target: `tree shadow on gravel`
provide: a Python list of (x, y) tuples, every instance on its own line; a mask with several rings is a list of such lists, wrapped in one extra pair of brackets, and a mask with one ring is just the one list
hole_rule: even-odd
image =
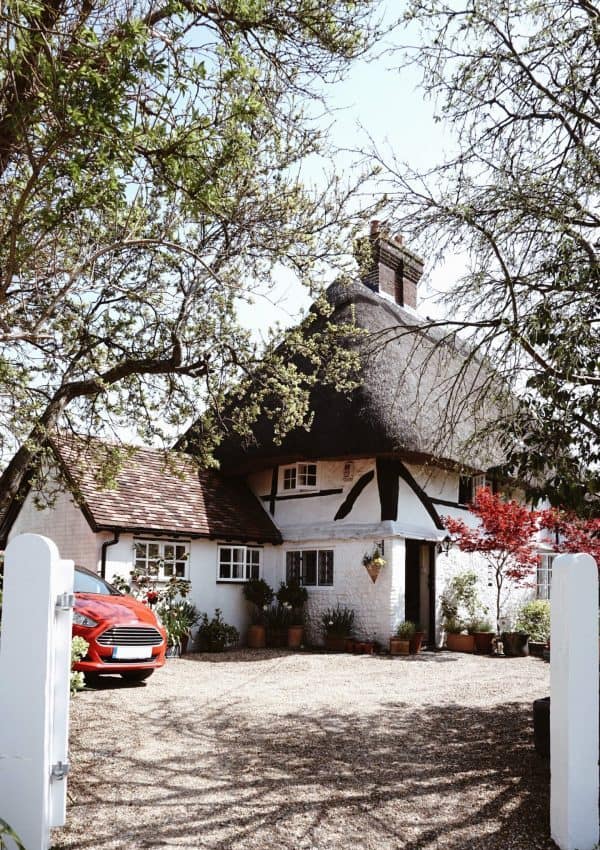
[(457, 705), (416, 707), (397, 702), (384, 703), (379, 712), (369, 715), (347, 712), (318, 717), (293, 713), (253, 718), (251, 708), (209, 711), (176, 716), (168, 700), (131, 720), (170, 750), (124, 747), (118, 733), (107, 733), (101, 716), (92, 717), (86, 738), (72, 752), (75, 769), (69, 830), (55, 833), (55, 847), (100, 850), (111, 848), (205, 848), (209, 850), (450, 850), (548, 850), (555, 847), (549, 836), (549, 770), (533, 749), (530, 706), (512, 703), (486, 708)]

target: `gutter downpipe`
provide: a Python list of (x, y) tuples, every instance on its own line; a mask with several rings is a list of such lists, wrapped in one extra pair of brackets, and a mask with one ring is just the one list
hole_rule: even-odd
[(104, 541), (101, 546), (101, 567), (100, 574), (102, 578), (105, 578), (106, 566), (107, 551), (108, 547), (112, 546), (119, 542), (120, 536), (120, 531), (115, 529), (113, 532), (113, 539)]

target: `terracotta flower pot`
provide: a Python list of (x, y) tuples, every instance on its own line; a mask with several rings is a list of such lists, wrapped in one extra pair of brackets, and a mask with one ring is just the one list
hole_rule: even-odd
[(447, 633), (446, 640), (447, 649), (451, 651), (470, 653), (474, 652), (475, 641), (473, 635), (451, 633)]
[(345, 647), (345, 651), (348, 652), (355, 652), (356, 650), (357, 641), (356, 641), (352, 638), (347, 638), (346, 640)]
[(493, 641), (495, 636), (493, 632), (473, 632), (473, 636), (475, 643), (475, 652), (479, 654), (491, 654), (493, 649)]
[(415, 632), (413, 636), (410, 639), (410, 654), (418, 654), (421, 650), (422, 643), (425, 637), (425, 632)]
[(249, 648), (264, 648), (266, 645), (266, 630), (264, 625), (258, 625), (252, 625), (248, 627), (247, 644)]
[(395, 637), (390, 637), (390, 655), (410, 655), (410, 640), (407, 640)]
[(304, 628), (301, 624), (288, 627), (287, 635), (287, 644), (289, 648), (298, 649), (302, 645), (304, 632)]

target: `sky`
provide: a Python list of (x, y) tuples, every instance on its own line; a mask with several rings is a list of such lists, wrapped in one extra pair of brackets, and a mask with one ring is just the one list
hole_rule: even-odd
[[(386, 47), (392, 48), (408, 41), (412, 34), (404, 29), (389, 36), (372, 54), (355, 62), (346, 78), (324, 90), (331, 111), (324, 120), (331, 142), (339, 149), (369, 147), (371, 141), (382, 151), (393, 150), (399, 160), (410, 162), (413, 167), (426, 168), (437, 163), (451, 144), (451, 138), (445, 136), (443, 126), (433, 120), (434, 107), (419, 90), (419, 73), (415, 68), (398, 70), (402, 58), (391, 50), (377, 57)], [(240, 304), (239, 313), (242, 323), (253, 330), (258, 339), (266, 327), (278, 321), (285, 326), (296, 323), (299, 314), (309, 307), (311, 299), (290, 273), (280, 269), (276, 274), (274, 290), (269, 295), (257, 296), (253, 305)], [(443, 317), (443, 308), (435, 304), (435, 295), (459, 276), (463, 268), (461, 257), (450, 256), (439, 268), (431, 269), (425, 256), (425, 275), (419, 289), (419, 312), (438, 318)], [(342, 170), (351, 171), (354, 155), (343, 151), (336, 160)], [(386, 5), (385, 20), (391, 21), (398, 4), (392, 3)], [(318, 181), (318, 174), (314, 172), (309, 175)], [(331, 278), (336, 277), (333, 268)]]

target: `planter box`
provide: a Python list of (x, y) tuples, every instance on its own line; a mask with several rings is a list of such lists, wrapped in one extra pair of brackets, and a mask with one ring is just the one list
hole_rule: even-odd
[(347, 637), (343, 636), (335, 635), (327, 635), (325, 639), (325, 648), (330, 651), (337, 652), (342, 652), (346, 650)]
[(536, 657), (543, 658), (544, 656), (544, 651), (547, 646), (546, 642), (529, 641), (529, 651), (531, 655)]
[(475, 641), (473, 635), (448, 633), (446, 636), (446, 645), (448, 650), (457, 652), (474, 653)]
[(406, 640), (394, 637), (390, 638), (390, 655), (404, 655), (408, 656), (410, 653), (410, 640)]

